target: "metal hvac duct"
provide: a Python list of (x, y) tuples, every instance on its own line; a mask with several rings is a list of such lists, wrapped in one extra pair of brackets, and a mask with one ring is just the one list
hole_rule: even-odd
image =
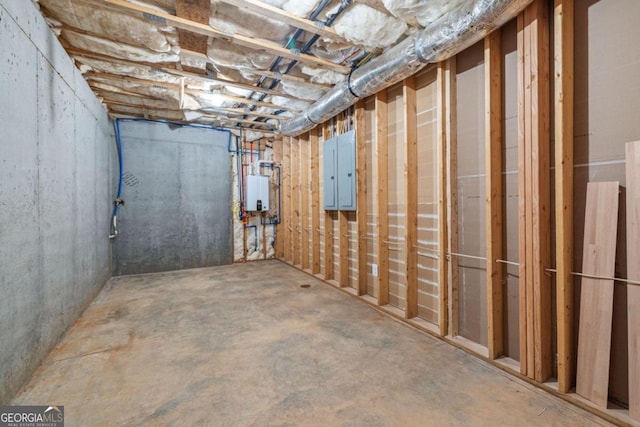
[(279, 129), (284, 135), (295, 136), (301, 134), (311, 129), (316, 125), (329, 119), (354, 104), (358, 99), (372, 95), (412, 75), (429, 63), (435, 63), (449, 58), (481, 40), (495, 29), (500, 27), (513, 18), (533, 0), (472, 0), (464, 3), (444, 15), (429, 26), (393, 47), (360, 68), (353, 70), (346, 82), (338, 84), (317, 101), (306, 111), (286, 121), (281, 121)]

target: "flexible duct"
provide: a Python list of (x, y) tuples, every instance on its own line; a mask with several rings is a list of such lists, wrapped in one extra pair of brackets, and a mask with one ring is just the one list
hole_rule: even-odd
[(358, 99), (372, 95), (412, 75), (429, 63), (435, 63), (449, 58), (481, 40), (487, 35), (513, 18), (533, 0), (472, 0), (464, 3), (446, 14), (423, 30), (406, 39), (360, 68), (353, 70), (347, 81), (337, 85), (316, 102), (305, 112), (285, 121), (281, 121), (279, 129), (284, 135), (295, 136), (301, 134), (311, 129), (317, 124), (324, 122), (354, 104)]

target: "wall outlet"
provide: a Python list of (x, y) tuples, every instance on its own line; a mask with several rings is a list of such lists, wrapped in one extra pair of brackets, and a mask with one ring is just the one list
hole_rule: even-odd
[(372, 264), (372, 274), (374, 277), (378, 277), (378, 265), (376, 264)]

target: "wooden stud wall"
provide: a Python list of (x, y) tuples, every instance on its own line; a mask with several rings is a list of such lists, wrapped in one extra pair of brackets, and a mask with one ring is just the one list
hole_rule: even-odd
[(404, 316), (408, 319), (418, 316), (418, 301), (417, 246), (418, 194), (417, 190), (418, 182), (418, 164), (417, 131), (416, 88), (415, 76), (404, 80), (403, 89), (404, 137), (405, 154), (404, 159), (404, 178), (406, 189), (405, 221), (404, 229), (406, 281), (405, 292), (406, 307)]
[(312, 244), (311, 257), (312, 257), (311, 272), (315, 275), (321, 273), (321, 263), (320, 250), (321, 240), (320, 217), (320, 181), (319, 152), (320, 146), (318, 133), (319, 127), (310, 131), (309, 141), (311, 153), (310, 155), (311, 183), (311, 229)]
[(357, 243), (357, 295), (365, 295), (367, 292), (368, 285), (367, 262), (367, 233), (368, 229), (367, 224), (368, 219), (367, 214), (367, 169), (365, 115), (365, 102), (362, 100), (356, 104), (355, 111), (356, 147), (357, 181), (357, 185), (356, 189), (357, 193), (357, 231), (356, 235)]
[(573, 385), (574, 365), (573, 336), (574, 301), (573, 278), (571, 274), (573, 265), (573, 140), (574, 79), (573, 74), (574, 60), (573, 56), (574, 44), (574, 0), (555, 0), (554, 11), (554, 73), (555, 77), (554, 94), (555, 116), (555, 180), (556, 262), (557, 267), (556, 280), (556, 308), (558, 315), (557, 330), (558, 390), (563, 393), (569, 392)]
[(378, 281), (378, 305), (383, 306), (389, 304), (389, 253), (388, 196), (389, 189), (387, 184), (388, 180), (388, 111), (387, 92), (383, 90), (376, 94), (375, 100), (376, 120), (376, 126), (377, 130), (376, 137), (377, 177), (378, 215), (377, 240), (377, 258), (379, 262), (378, 267), (379, 276)]
[(310, 233), (310, 222), (311, 218), (310, 211), (310, 147), (309, 133), (305, 133), (300, 139), (300, 144), (299, 148), (300, 154), (300, 197), (301, 203), (300, 212), (301, 258), (301, 268), (304, 270), (310, 270), (310, 254), (311, 250)]
[(521, 227), (520, 231), (521, 331), (521, 372), (541, 383), (552, 375), (551, 284), (550, 276), (545, 269), (550, 268), (550, 204), (549, 123), (549, 28), (548, 3), (543, 0), (535, 0), (518, 18), (519, 86), (519, 131), (520, 175)]
[[(481, 227), (486, 239), (487, 322), (485, 327), (487, 348), (460, 338), (460, 264), (458, 218), (463, 214), (459, 205), (459, 131), (465, 124), (460, 122), (459, 100), (461, 64), (455, 57), (438, 64), (433, 72), (434, 114), (433, 175), (437, 181), (431, 190), (437, 216), (433, 231), (438, 244), (430, 248), (437, 275), (434, 296), (436, 302), (431, 319), (420, 313), (422, 273), (421, 196), (427, 179), (419, 170), (425, 166), (421, 127), (425, 108), (421, 90), (430, 83), (419, 83), (422, 72), (355, 104), (353, 126), (356, 130), (357, 186), (357, 212), (325, 212), (322, 206), (322, 142), (345, 127), (345, 113), (300, 137), (283, 137), (281, 152), (275, 153), (282, 165), (282, 223), (278, 230), (277, 256), (415, 326), (438, 335), (450, 343), (493, 361), (507, 371), (523, 374), (531, 382), (564, 394), (567, 398), (591, 410), (598, 411), (570, 393), (575, 383), (575, 368), (574, 247), (574, 191), (574, 0), (535, 0), (517, 17), (517, 36), (512, 22), (508, 40), (517, 39), (518, 216), (519, 330), (519, 340), (520, 370), (507, 353), (506, 268), (502, 262), (506, 255), (505, 199), (513, 195), (507, 191), (505, 174), (516, 166), (506, 167), (504, 71), (505, 46), (500, 29), (484, 39), (483, 92), (478, 106), (484, 114), (483, 152), (481, 180), (486, 189)], [(557, 315), (557, 387), (544, 384), (553, 375), (552, 314)], [(551, 100), (554, 108), (555, 182), (550, 182), (550, 128)], [(552, 267), (556, 267), (556, 304), (552, 308)], [(555, 206), (555, 235), (551, 221), (551, 208)], [(555, 205), (549, 200), (553, 184), (555, 189)], [(549, 35), (551, 19), (555, 20), (552, 40)], [(549, 58), (552, 41), (555, 56)], [(553, 244), (555, 248), (555, 263), (551, 258)], [(611, 419), (611, 412), (600, 412)], [(509, 139), (515, 139), (513, 127)]]
[(503, 277), (504, 265), (498, 262), (503, 259), (503, 226), (502, 211), (503, 207), (502, 192), (503, 185), (502, 174), (502, 149), (503, 145), (502, 124), (502, 75), (501, 34), (500, 30), (496, 30), (484, 39), (485, 89), (485, 165), (486, 173), (485, 178), (487, 195), (486, 200), (487, 275), (488, 349), (490, 358), (495, 359), (504, 353), (503, 321)]

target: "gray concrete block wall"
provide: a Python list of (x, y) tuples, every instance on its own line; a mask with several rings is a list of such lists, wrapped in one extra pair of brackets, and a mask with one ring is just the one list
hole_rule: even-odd
[(0, 127), (0, 304), (0, 404), (7, 403), (38, 366), (44, 357), (97, 294), (111, 275), (111, 247), (108, 239), (112, 194), (112, 154), (114, 147), (112, 127), (104, 110), (88, 87), (32, 2), (24, 0), (0, 0)]
[(125, 275), (232, 264), (231, 185), (231, 158), (227, 151), (228, 133), (214, 130), (188, 127), (171, 127), (165, 124), (126, 121), (121, 123), (125, 177), (122, 198), (126, 201), (118, 217), (120, 233), (114, 244), (113, 275)]

